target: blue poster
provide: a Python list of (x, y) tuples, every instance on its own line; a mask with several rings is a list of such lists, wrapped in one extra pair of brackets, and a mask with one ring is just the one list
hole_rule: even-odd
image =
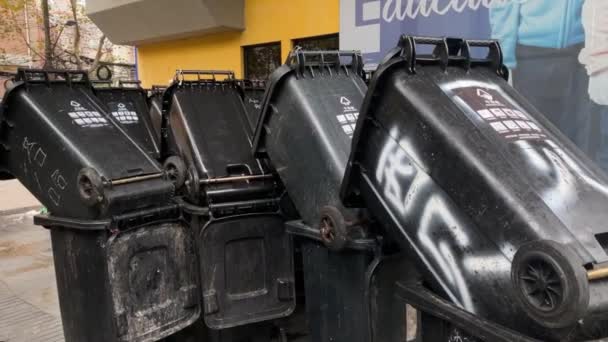
[(368, 67), (374, 67), (386, 52), (395, 46), (401, 34), (408, 34), (430, 36), (449, 36), (473, 39), (489, 39), (491, 34), (489, 18), (489, 7), (494, 0), (341, 0), (341, 24), (340, 41), (341, 49), (350, 49), (361, 50), (364, 54), (365, 60)]
[(442, 37), (446, 36), (473, 39), (496, 39), (501, 43), (505, 64), (511, 71), (511, 84), (582, 150), (602, 168), (608, 172), (608, 51), (608, 0), (341, 0), (340, 45), (342, 49), (362, 51), (368, 70), (373, 70), (386, 52), (395, 46), (401, 34)]

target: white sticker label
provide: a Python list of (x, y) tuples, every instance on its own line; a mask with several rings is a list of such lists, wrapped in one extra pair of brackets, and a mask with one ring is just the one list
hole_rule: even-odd
[(340, 104), (341, 108), (341, 113), (335, 116), (342, 129), (351, 139), (355, 130), (356, 122), (358, 118), (359, 114), (358, 109), (352, 105), (352, 101), (348, 97), (344, 96), (337, 97), (337, 99)]
[(546, 135), (533, 118), (523, 111), (499, 89), (480, 84), (469, 84), (465, 86), (443, 86), (448, 93), (462, 109), (471, 114), (475, 113), (482, 121), (490, 125), (491, 128), (505, 138), (511, 141), (528, 140), (540, 140), (545, 139)]
[(71, 111), (68, 112), (68, 116), (71, 118), (73, 123), (81, 127), (93, 128), (98, 127), (109, 126), (106, 120), (102, 118), (102, 115), (98, 112), (93, 110), (89, 110), (77, 101), (70, 101)]

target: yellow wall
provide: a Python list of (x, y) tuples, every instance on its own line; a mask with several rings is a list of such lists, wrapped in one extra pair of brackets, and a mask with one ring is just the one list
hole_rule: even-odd
[(177, 69), (224, 69), (236, 71), (237, 77), (242, 77), (244, 67), (243, 60), (242, 46), (281, 41), (282, 62), (284, 61), (292, 47), (292, 39), (330, 34), (339, 32), (339, 0), (245, 0), (245, 30), (241, 32), (234, 32), (205, 35), (199, 37), (138, 46), (139, 76), (145, 88), (155, 84), (167, 84)]

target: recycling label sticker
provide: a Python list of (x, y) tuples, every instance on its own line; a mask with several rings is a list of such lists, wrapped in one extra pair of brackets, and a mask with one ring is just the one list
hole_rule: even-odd
[(545, 132), (535, 120), (504, 93), (501, 89), (494, 85), (477, 82), (454, 82), (456, 83), (443, 88), (456, 104), (467, 113), (476, 117), (487, 123), (494, 131), (504, 138), (510, 141), (533, 140), (543, 140), (548, 137)]
[(108, 105), (111, 111), (112, 116), (120, 123), (126, 125), (139, 123), (139, 118), (137, 114), (134, 110), (134, 105), (130, 102), (109, 102)]
[(71, 100), (70, 105), (71, 109), (68, 114), (74, 124), (82, 127), (91, 128), (108, 126), (109, 124), (106, 118), (101, 115), (102, 114), (95, 110), (90, 110), (78, 102)]
[(340, 113), (336, 115), (337, 120), (345, 134), (352, 138), (355, 130), (357, 120), (359, 115), (359, 111), (356, 107), (352, 105), (352, 101), (348, 97), (344, 96), (339, 96), (338, 100), (342, 108)]

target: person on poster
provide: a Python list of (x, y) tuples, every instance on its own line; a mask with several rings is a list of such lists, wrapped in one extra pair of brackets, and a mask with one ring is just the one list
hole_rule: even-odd
[[(490, 23), (493, 38), (499, 40), (502, 46), (506, 65), (512, 72), (513, 86), (594, 161), (608, 172), (608, 120), (601, 121), (603, 115), (608, 115), (606, 108), (594, 103), (589, 96), (589, 77), (585, 68), (578, 60), (585, 43), (585, 32), (583, 26), (582, 13), (584, 0), (504, 0), (495, 2), (490, 8)], [(601, 2), (608, 2), (607, 0), (597, 0)]]
[(581, 52), (579, 60), (586, 68), (590, 78), (589, 83), (589, 94), (591, 99), (595, 102), (602, 105), (608, 105), (608, 0), (586, 0), (583, 9), (583, 25), (585, 32), (585, 47)]

